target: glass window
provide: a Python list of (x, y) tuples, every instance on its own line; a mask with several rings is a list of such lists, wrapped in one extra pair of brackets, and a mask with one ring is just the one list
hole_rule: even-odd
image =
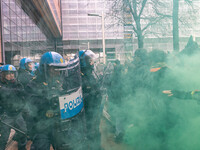
[(88, 31), (96, 31), (96, 25), (88, 25), (87, 28)]
[(87, 5), (86, 3), (78, 3), (78, 9), (84, 9), (88, 6)]
[(10, 10), (16, 11), (15, 10), (15, 3), (10, 1)]
[(114, 37), (114, 33), (112, 32), (108, 32), (110, 33), (106, 32), (105, 35), (105, 37), (109, 38)]
[(87, 9), (87, 14), (90, 13), (96, 14), (96, 10), (94, 9), (89, 9), (88, 11)]
[(87, 32), (79, 32), (79, 38), (87, 38)]
[(87, 27), (88, 29), (87, 25), (79, 25), (79, 31), (87, 31)]
[(89, 2), (87, 6), (88, 9), (95, 9), (95, 3), (93, 3)]
[(74, 31), (78, 32), (78, 26), (76, 25), (68, 25), (70, 26), (66, 26), (64, 30), (65, 31)]
[(62, 14), (63, 16), (67, 16), (69, 14), (69, 10), (62, 10)]
[(11, 27), (11, 32), (15, 34), (17, 34), (17, 29), (16, 25), (12, 26)]
[(10, 34), (10, 31), (8, 29), (4, 28), (3, 32), (5, 32), (2, 34)]
[[(46, 43), (47, 38), (45, 36), (37, 26), (21, 8), (20, 4), (17, 4), (21, 2), (16, 3), (16, 0), (2, 0), (2, 9), (3, 15), (2, 13), (3, 27), (3, 43), (5, 48), (7, 52), (13, 54), (8, 56), (10, 57), (6, 57), (6, 61), (12, 63), (13, 59), (14, 53), (18, 53), (19, 54), (23, 57), (28, 55), (33, 48), (34, 47), (42, 49), (46, 49), (47, 45), (47, 41)], [(50, 39), (49, 42), (48, 40), (49, 43), (53, 43)]]
[(16, 7), (16, 13), (18, 17), (21, 17), (22, 10), (17, 6)]
[(80, 24), (86, 24), (87, 22), (87, 18), (80, 18), (78, 19), (79, 23)]
[(88, 38), (96, 38), (96, 32), (88, 32)]
[(4, 15), (3, 19), (3, 23), (4, 27), (9, 28), (10, 26), (10, 20), (6, 17)]
[(78, 14), (81, 15), (87, 15), (87, 10), (78, 10)]
[(78, 38), (78, 33), (76, 32), (70, 32), (69, 34), (69, 38)]
[(21, 27), (21, 18), (17, 17), (17, 25)]
[[(88, 23), (91, 24), (96, 24), (96, 20), (97, 20), (95, 16), (94, 17), (92, 16), (90, 17), (88, 17)], [(99, 17), (98, 19), (100, 19)]]
[(97, 7), (95, 8), (99, 9), (104, 8), (104, 6), (103, 2), (98, 2), (96, 3)]
[(70, 9), (77, 9), (78, 5), (77, 3), (70, 3), (68, 4), (69, 8)]
[(63, 30), (63, 39), (68, 39), (69, 37), (69, 33), (68, 32), (64, 32)]
[[(15, 19), (16, 20), (16, 14), (15, 10), (10, 9), (10, 17)], [(16, 22), (17, 21), (15, 21), (15, 22)]]
[(68, 14), (73, 16), (76, 15), (77, 15), (77, 10), (69, 10)]
[(9, 8), (6, 3), (3, 2), (2, 5), (3, 15), (9, 17)]
[(63, 20), (63, 24), (77, 24), (77, 18), (65, 18), (67, 19)]
[(11, 34), (11, 38), (12, 42), (16, 42), (17, 40), (17, 35), (15, 34)]
[(67, 3), (63, 3), (66, 1), (62, 1), (62, 10), (68, 10), (69, 8), (69, 4)]

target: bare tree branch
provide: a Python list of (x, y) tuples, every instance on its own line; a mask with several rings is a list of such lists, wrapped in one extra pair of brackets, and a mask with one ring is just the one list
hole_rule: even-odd
[(143, 12), (144, 9), (146, 4), (147, 0), (143, 0), (142, 5), (142, 7), (138, 16), (139, 18)]
[(158, 19), (148, 23), (142, 30), (142, 33), (144, 31), (149, 27), (156, 24), (157, 23), (163, 19), (165, 18), (163, 16), (162, 18), (158, 18)]

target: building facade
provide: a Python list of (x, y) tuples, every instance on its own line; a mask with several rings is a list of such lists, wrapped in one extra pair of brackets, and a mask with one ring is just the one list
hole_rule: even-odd
[[(101, 16), (103, 10), (105, 18), (105, 28), (106, 50), (106, 55), (108, 60), (111, 61), (117, 59), (124, 61), (128, 59), (127, 56), (132, 56), (134, 52), (138, 47), (137, 41), (137, 37), (133, 34), (133, 30), (130, 23), (134, 23), (130, 11), (123, 10), (120, 15), (126, 23), (118, 24), (116, 20), (110, 19), (109, 15), (112, 11), (112, 7), (111, 7), (113, 0), (62, 0), (62, 9), (63, 31), (63, 50), (67, 53), (72, 53), (79, 50), (84, 49), (91, 49), (98, 53), (102, 56), (102, 36), (101, 17), (95, 16), (88, 16), (88, 14), (95, 14)], [(195, 11), (195, 6), (199, 6), (199, 0), (193, 1), (193, 7), (187, 4), (184, 0), (180, 0), (179, 4), (180, 20), (179, 24), (180, 44), (180, 51), (184, 48), (190, 36), (199, 37), (199, 30), (200, 28), (196, 25), (200, 22), (199, 17), (199, 12)], [(172, 19), (169, 18), (164, 21), (163, 20), (155, 26), (153, 26), (147, 31), (151, 34), (145, 34), (144, 43), (144, 47), (150, 51), (154, 49), (159, 49), (167, 51), (173, 51), (172, 23)], [(172, 5), (172, 1), (168, 1), (164, 1), (167, 5), (160, 9), (164, 13), (171, 15), (173, 6)], [(147, 5), (145, 8), (144, 17), (146, 13), (147, 14), (151, 13), (152, 7)], [(141, 22), (142, 26), (146, 26), (147, 23), (145, 22)], [(196, 16), (196, 19), (191, 17)], [(190, 24), (186, 24), (187, 21)]]
[[(90, 49), (92, 50), (101, 57), (103, 52), (102, 45), (102, 12), (104, 16), (105, 34), (106, 55), (108, 61), (113, 61), (120, 56), (120, 50), (123, 49), (123, 27), (116, 27), (114, 23), (106, 17), (109, 11), (108, 3), (104, 0), (95, 0), (91, 1), (85, 0), (62, 0), (62, 4), (63, 36), (63, 50), (67, 53), (73, 53), (83, 49)], [(89, 16), (89, 14), (95, 14), (95, 16)]]
[[(0, 62), (15, 64), (18, 64), (19, 60), (24, 57), (29, 57), (37, 61), (45, 51), (53, 50), (70, 57), (71, 54), (75, 54), (78, 50), (86, 49), (90, 49), (94, 51), (102, 58), (103, 54), (102, 41), (102, 12), (104, 16), (106, 57), (108, 61), (113, 61), (118, 58), (123, 61), (127, 60), (127, 56), (132, 56), (137, 47), (137, 38), (133, 33), (132, 27), (129, 23), (133, 22), (132, 17), (128, 11), (124, 11), (121, 14), (126, 23), (124, 24), (118, 24), (118, 20), (112, 19), (109, 16), (112, 10), (111, 7), (113, 0), (41, 0), (0, 0), (1, 4), (1, 15), (0, 21), (1, 27), (0, 34), (1, 32)], [(150, 30), (160, 34), (157, 37), (152, 34), (145, 35), (144, 44), (144, 48), (149, 50), (156, 49), (163, 49), (167, 51), (172, 51), (173, 47), (172, 34), (172, 22), (161, 22), (157, 27), (162, 27), (161, 30), (156, 27), (150, 28)], [(189, 16), (192, 22), (188, 28), (184, 27), (180, 22), (180, 49), (183, 49), (190, 35), (194, 35), (198, 41), (200, 28), (197, 26), (200, 21), (198, 18), (199, 12), (196, 12), (196, 19)], [(187, 15), (188, 5), (182, 0), (180, 2), (180, 13), (183, 17)], [(170, 12), (172, 11), (172, 7), (171, 4), (162, 11)], [(199, 4), (198, 0), (192, 2), (197, 6)], [(147, 8), (145, 11), (149, 14), (151, 9)], [(145, 21), (140, 23), (145, 26)], [(93, 14), (93, 16), (89, 16), (89, 14)]]
[(24, 57), (29, 57), (35, 61), (39, 61), (41, 54), (47, 51), (52, 50), (52, 51), (57, 50), (57, 42), (62, 36), (60, 5), (60, 0), (46, 0), (48, 1), (42, 0), (38, 1), (32, 0), (34, 1), (14, 0), (1, 0), (1, 50), (0, 61), (8, 64), (12, 64), (18, 66), (20, 59)]

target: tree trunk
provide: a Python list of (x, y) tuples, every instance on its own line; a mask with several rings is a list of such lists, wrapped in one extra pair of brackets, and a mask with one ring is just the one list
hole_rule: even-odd
[(144, 46), (144, 39), (142, 33), (143, 32), (137, 34), (138, 42), (138, 48), (143, 48)]
[(136, 24), (137, 33), (138, 43), (138, 48), (143, 48), (144, 44), (143, 38), (144, 40), (142, 33), (140, 19), (138, 16), (135, 20)]
[(179, 49), (179, 30), (178, 19), (179, 5), (179, 0), (173, 0), (173, 47), (174, 51), (177, 51), (178, 53)]

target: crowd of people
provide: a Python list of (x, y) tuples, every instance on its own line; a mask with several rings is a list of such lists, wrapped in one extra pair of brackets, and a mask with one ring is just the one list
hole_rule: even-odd
[[(89, 50), (84, 50), (79, 52), (80, 67), (75, 59), (66, 63), (62, 56), (56, 52), (47, 52), (43, 54), (40, 60), (39, 65), (34, 63), (31, 59), (27, 58), (21, 59), (18, 71), (13, 65), (8, 64), (1, 66), (0, 95), (0, 135), (0, 149), (5, 150), (10, 133), (10, 129), (14, 129), (16, 133), (12, 140), (18, 141), (18, 149), (21, 150), (26, 149), (27, 140), (32, 140), (31, 150), (49, 150), (51, 145), (55, 149), (73, 149), (77, 150), (86, 149), (101, 149), (99, 126), (101, 114), (99, 111), (101, 102), (101, 94), (96, 77), (93, 73), (95, 54)], [(77, 90), (72, 88), (71, 83), (73, 83), (76, 87), (80, 85), (81, 88)], [(70, 76), (74, 76), (76, 81), (72, 82)], [(63, 110), (59, 108), (64, 100)], [(82, 76), (82, 84), (80, 79)], [(75, 66), (73, 69), (73, 62)], [(78, 69), (74, 71), (75, 67)]]
[[(192, 84), (192, 80), (197, 80), (193, 81), (198, 83), (197, 78), (192, 79), (192, 75), (195, 73), (191, 68), (198, 69), (193, 65), (199, 61), (194, 59), (196, 56), (198, 59), (200, 50), (196, 42), (189, 41), (189, 43), (184, 50), (176, 54), (169, 54), (161, 50), (153, 50), (149, 52), (145, 49), (137, 49), (134, 54), (133, 61), (125, 62), (124, 64), (120, 64), (119, 60), (115, 60), (113, 73), (109, 75), (107, 82), (104, 82), (107, 89), (108, 99), (105, 105), (103, 115), (103, 125), (102, 129), (105, 134), (103, 138), (111, 139), (119, 146), (114, 148), (118, 149), (156, 150), (166, 150), (175, 149), (185, 144), (188, 140), (183, 141), (181, 134), (178, 136), (175, 129), (183, 133), (187, 130), (191, 130), (189, 125), (185, 125), (185, 122), (191, 119), (191, 117), (182, 116), (182, 113), (186, 110), (182, 109), (180, 113), (178, 112), (181, 107), (186, 108), (178, 101), (176, 105), (176, 100), (200, 100), (200, 94), (199, 90), (194, 90), (194, 83), (189, 89), (189, 84), (184, 85), (185, 82)], [(189, 77), (191, 81), (186, 82), (188, 71), (192, 71)], [(194, 64), (188, 68), (187, 64)], [(199, 148), (190, 146), (190, 148)], [(190, 108), (194, 110), (194, 106)], [(181, 128), (184, 124), (184, 129)], [(195, 140), (193, 137), (191, 141)]]
[[(115, 142), (120, 143), (126, 143), (126, 145), (136, 149), (155, 149), (152, 143), (144, 144), (148, 137), (149, 138), (156, 139), (160, 146), (162, 146), (157, 149), (165, 149), (166, 145), (164, 144), (165, 142), (164, 128), (170, 128), (171, 124), (170, 123), (171, 120), (170, 116), (169, 109), (167, 109), (168, 105), (164, 99), (166, 99), (162, 92), (166, 88), (163, 84), (163, 79), (167, 70), (169, 69), (166, 63), (167, 58), (167, 54), (165, 52), (158, 50), (154, 50), (148, 53), (146, 49), (137, 49), (132, 62), (121, 65), (118, 60), (115, 63), (113, 72), (109, 80), (111, 82), (106, 82), (107, 91), (108, 95), (108, 101), (106, 105), (106, 113), (104, 113), (104, 123), (108, 126), (105, 132), (113, 132), (112, 137)], [(135, 132), (136, 133), (132, 132), (132, 128), (134, 131), (136, 128), (140, 129), (141, 135), (133, 135), (135, 134), (139, 134), (139, 131)], [(151, 129), (155, 127), (161, 127), (163, 128)], [(161, 98), (163, 101), (159, 102)], [(135, 144), (140, 143), (142, 144)]]
[[(180, 82), (172, 77), (174, 70), (173, 65), (185, 68), (180, 53), (176, 56), (170, 55), (160, 50), (153, 50), (149, 52), (145, 49), (137, 49), (134, 54), (133, 60), (123, 64), (117, 59), (113, 64), (109, 63), (100, 70), (95, 65), (96, 55), (90, 50), (81, 50), (74, 59), (70, 60), (66, 63), (63, 57), (58, 52), (47, 52), (41, 56), (39, 64), (34, 62), (28, 58), (21, 59), (18, 71), (13, 65), (8, 64), (1, 67), (0, 94), (0, 150), (5, 150), (11, 128), (17, 132), (12, 139), (18, 142), (18, 150), (26, 149), (27, 140), (32, 140), (31, 150), (49, 150), (51, 145), (55, 149), (94, 150), (109, 149), (121, 149), (154, 150), (159, 149), (168, 150), (172, 149), (169, 136), (180, 121), (178, 115), (174, 111), (170, 99), (174, 98), (181, 99), (192, 99), (199, 100), (199, 90), (189, 91), (182, 91)], [(170, 57), (173, 57), (173, 63), (169, 63)], [(105, 146), (106, 141), (111, 146), (109, 147)], [(116, 148), (113, 143), (117, 144)]]

